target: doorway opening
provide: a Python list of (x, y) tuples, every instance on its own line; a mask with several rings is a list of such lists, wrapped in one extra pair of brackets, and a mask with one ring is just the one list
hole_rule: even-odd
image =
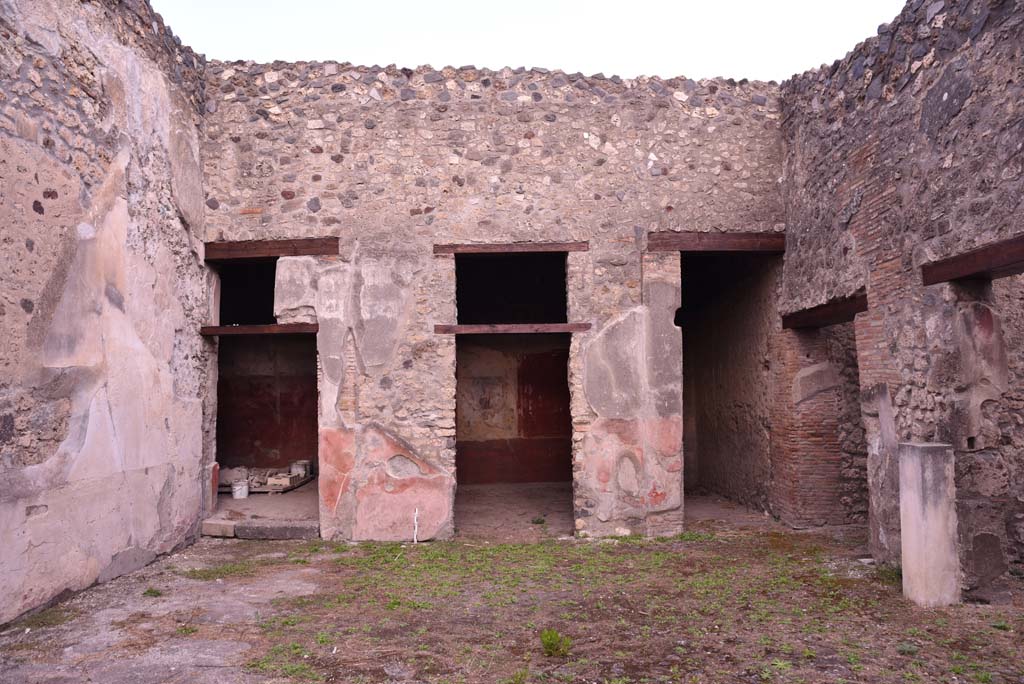
[[(570, 334), (562, 332), (511, 332), (499, 334), (460, 334), (456, 340), (456, 480), (455, 523), (460, 536), (523, 541), (572, 533), (572, 428), (568, 374)], [(565, 252), (456, 254), (458, 324), (499, 324), (509, 326), (566, 322), (566, 256)]]
[(273, 308), (276, 259), (231, 262), (219, 265), (221, 326), (238, 326), (235, 334), (222, 334), (218, 346), (218, 362), (216, 448), (218, 471), (217, 511), (204, 522), (204, 533), (247, 538), (314, 538), (319, 536), (319, 509), (316, 476), (318, 441), (317, 353), (315, 335), (266, 333), (247, 334), (246, 326), (266, 326), (275, 323)]
[(771, 338), (779, 323), (775, 296), (783, 259), (777, 254), (750, 252), (684, 252), (681, 259), (682, 277), (682, 303), (677, 322), (683, 330), (684, 485), (688, 495), (716, 494), (758, 510), (768, 510), (771, 478)]

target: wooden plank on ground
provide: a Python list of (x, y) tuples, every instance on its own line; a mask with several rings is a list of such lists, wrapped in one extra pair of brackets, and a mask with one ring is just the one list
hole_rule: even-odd
[(433, 248), (434, 255), (447, 254), (477, 254), (500, 253), (526, 253), (549, 252), (580, 252), (589, 250), (589, 242), (527, 242), (517, 243), (435, 244)]
[(588, 331), (591, 327), (591, 323), (556, 323), (554, 324), (484, 324), (436, 325), (434, 330), (435, 334), (510, 334), (533, 333), (571, 333)]
[(287, 256), (306, 256), (339, 255), (339, 237), (318, 237), (312, 238), (274, 240), (222, 241), (205, 243), (205, 258), (207, 262), (225, 261), (243, 259), (263, 259)]
[(853, 321), (857, 313), (867, 311), (868, 307), (867, 294), (859, 293), (848, 298), (835, 300), (819, 306), (783, 315), (782, 324), (784, 329), (809, 328), (818, 328)]
[(925, 286), (954, 280), (983, 278), (992, 279), (1024, 273), (1024, 233), (965, 253), (922, 265), (922, 281)]
[(300, 334), (314, 334), (318, 332), (320, 326), (316, 323), (291, 323), (285, 324), (241, 325), (209, 326), (201, 326), (200, 333), (204, 336), (251, 335)]
[(785, 232), (716, 233), (696, 232), (649, 232), (648, 237), (647, 252), (669, 251), (690, 252), (748, 252), (781, 253), (785, 251)]

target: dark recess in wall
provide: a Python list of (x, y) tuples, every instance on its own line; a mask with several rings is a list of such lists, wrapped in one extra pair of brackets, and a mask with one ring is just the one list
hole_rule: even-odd
[(238, 261), (220, 264), (217, 268), (220, 278), (221, 291), (220, 318), (220, 325), (241, 325), (272, 324), (276, 322), (273, 311), (276, 259)]
[(545, 253), (473, 254), (456, 254), (456, 292), (459, 324), (542, 323), (566, 323), (566, 255), (562, 252)]
[(683, 342), (684, 486), (690, 491), (705, 489), (757, 508), (763, 508), (767, 495), (770, 445), (765, 431), (769, 377), (764, 361), (768, 353), (775, 280), (773, 276), (782, 263), (780, 254), (729, 252), (682, 253), (682, 300), (675, 321), (682, 327)]

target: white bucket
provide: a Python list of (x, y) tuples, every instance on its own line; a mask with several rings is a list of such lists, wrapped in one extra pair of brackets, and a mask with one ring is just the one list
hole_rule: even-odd
[(290, 463), (290, 473), (293, 475), (297, 475), (301, 477), (306, 477), (309, 473), (311, 464), (309, 460), (300, 460)]
[(246, 479), (233, 482), (231, 486), (232, 490), (232, 499), (244, 499), (248, 497), (249, 493), (249, 484), (247, 479)]

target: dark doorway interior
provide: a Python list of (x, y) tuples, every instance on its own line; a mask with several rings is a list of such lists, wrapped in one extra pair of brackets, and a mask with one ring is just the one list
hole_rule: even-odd
[(778, 255), (739, 252), (721, 253), (706, 252), (682, 254), (682, 306), (677, 319), (683, 330), (684, 422), (684, 483), (688, 492), (706, 490), (762, 510), (766, 507), (771, 473), (771, 347), (773, 332), (779, 324), (776, 302), (776, 289), (782, 261)]
[[(316, 482), (318, 439), (317, 349), (314, 335), (261, 333), (221, 335), (218, 345), (218, 364), (216, 445), (219, 493), (216, 512), (204, 524), (204, 533), (264, 539), (319, 536), (319, 500)], [(276, 259), (257, 259), (220, 264), (220, 325), (268, 325), (276, 322), (273, 312)], [(243, 498), (242, 485), (247, 485), (248, 495)]]

